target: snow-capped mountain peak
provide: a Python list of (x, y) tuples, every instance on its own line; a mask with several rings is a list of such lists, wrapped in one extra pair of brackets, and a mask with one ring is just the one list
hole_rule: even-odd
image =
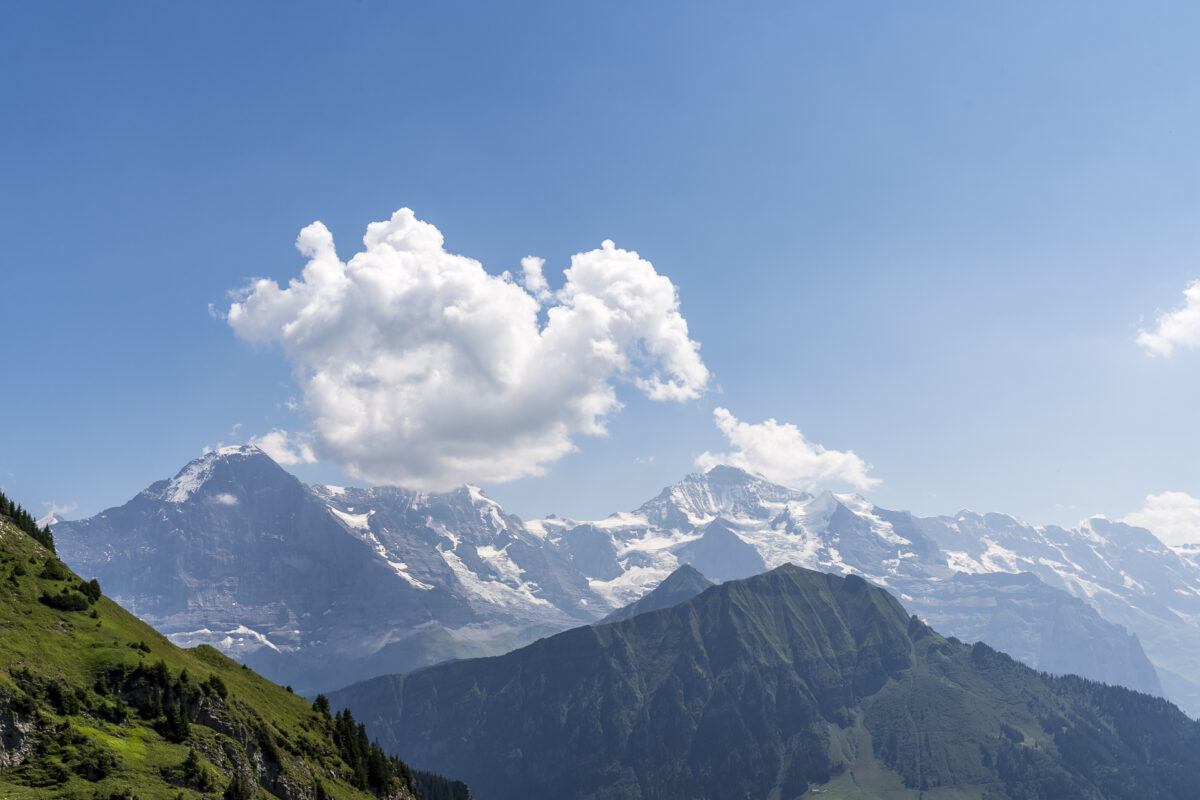
[(732, 519), (762, 516), (768, 508), (779, 513), (787, 502), (806, 501), (812, 497), (808, 493), (779, 486), (739, 468), (725, 465), (716, 465), (701, 473), (693, 473), (677, 483), (664, 489), (656, 498), (643, 505), (638, 512), (654, 523), (678, 529), (701, 526), (721, 517)]
[(261, 458), (274, 464), (264, 452), (254, 445), (240, 445), (223, 447), (209, 451), (185, 465), (170, 481), (156, 483), (145, 491), (170, 503), (179, 504), (185, 503), (202, 488), (222, 465), (232, 464), (254, 458)]

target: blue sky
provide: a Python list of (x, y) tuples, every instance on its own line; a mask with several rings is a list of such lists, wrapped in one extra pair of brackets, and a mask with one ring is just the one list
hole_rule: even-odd
[[(863, 493), (881, 505), (927, 513), (1001, 509), (1042, 524), (1133, 512), (1154, 492), (1200, 494), (1199, 353), (1186, 345), (1157, 358), (1135, 340), (1200, 277), (1200, 87), (1199, 14), (1191, 4), (757, 4), (359, 4), (23, 4), (9, 9), (0, 37), (0, 96), (7, 111), (0, 133), (0, 231), (5, 241), (1, 485), (37, 513), (53, 502), (85, 515), (124, 501), (210, 446), (314, 425), (283, 347), (249, 341), (219, 317), (254, 276), (286, 284), (306, 266), (293, 244), (302, 227), (323, 221), (344, 261), (358, 251), (365, 227), (405, 206), (444, 235), (446, 251), (476, 259), (494, 276), (536, 254), (554, 290), (573, 255), (597, 250), (604, 239), (638, 254), (678, 288), (681, 313), (711, 379), (682, 402), (657, 402), (618, 376), (605, 437), (570, 433), (576, 451), (542, 464), (546, 474), (484, 486), (516, 514), (592, 516), (632, 507), (732, 445), (713, 422), (716, 407), (751, 425), (772, 417), (832, 451), (854, 451), (881, 482)], [(329, 458), (291, 468), (307, 481), (354, 482)]]

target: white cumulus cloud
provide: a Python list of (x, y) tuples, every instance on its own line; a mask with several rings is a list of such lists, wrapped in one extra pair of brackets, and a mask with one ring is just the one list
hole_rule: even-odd
[(1140, 330), (1136, 340), (1151, 356), (1170, 356), (1176, 347), (1185, 348), (1193, 348), (1200, 347), (1200, 281), (1192, 281), (1184, 291), (1185, 302), (1182, 306), (1174, 310), (1160, 314), (1156, 320), (1156, 327), (1152, 331)]
[(275, 429), (262, 436), (254, 436), (249, 439), (248, 444), (256, 446), (281, 465), (291, 465), (303, 463), (315, 463), (317, 459), (309, 436), (279, 429)]
[(646, 260), (605, 240), (601, 248), (572, 256), (562, 289), (552, 292), (536, 256), (522, 259), (523, 279), (487, 273), (478, 261), (445, 251), (439, 229), (401, 208), (389, 220), (368, 225), (362, 250), (343, 263), (337, 255), (332, 235), (320, 221), (303, 228), (296, 245), (309, 260), (301, 275), (282, 287), (269, 278), (256, 280), (228, 310), (227, 320), (237, 334), (250, 342), (277, 342), (291, 361), (304, 392), (303, 407), (313, 421), (316, 452), (337, 462), (353, 476), (373, 482), (440, 491), (466, 481), (504, 481), (544, 472), (548, 465), (573, 450), (575, 435), (604, 435), (607, 418), (620, 407), (614, 384), (628, 381), (657, 401), (698, 398), (710, 379), (679, 308), (677, 289)]
[(1143, 508), (1124, 517), (1121, 521), (1127, 524), (1148, 529), (1159, 539), (1166, 544), (1171, 545), (1200, 544), (1200, 499), (1183, 492), (1168, 491), (1158, 494), (1148, 494)]
[(705, 470), (720, 464), (731, 465), (759, 475), (775, 483), (810, 491), (827, 488), (850, 487), (860, 490), (868, 490), (879, 484), (881, 479), (868, 476), (871, 467), (852, 451), (829, 450), (819, 444), (809, 442), (795, 425), (770, 419), (758, 425), (740, 421), (726, 409), (718, 407), (714, 411), (715, 422), (734, 449), (726, 453), (705, 452), (696, 459), (696, 464)]

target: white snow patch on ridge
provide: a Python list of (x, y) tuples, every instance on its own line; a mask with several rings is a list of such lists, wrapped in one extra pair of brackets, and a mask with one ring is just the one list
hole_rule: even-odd
[(455, 552), (441, 549), (440, 554), (454, 573), (460, 584), (471, 594), (488, 603), (512, 609), (536, 607), (557, 610), (549, 601), (534, 594), (536, 584), (521, 581), (516, 588), (500, 582), (484, 580), (473, 572), (469, 568)]
[[(244, 625), (240, 625), (228, 632), (228, 635), (222, 640), (222, 644), (226, 647), (232, 646), (234, 642), (233, 636), (246, 637), (250, 637), (253, 639), (277, 652), (281, 650), (264, 635)], [(245, 643), (239, 639), (238, 644)]]
[(968, 574), (979, 574), (987, 571), (980, 563), (971, 558), (967, 552), (963, 551), (942, 551), (946, 554), (947, 565), (951, 570)]
[(164, 492), (164, 499), (169, 502), (179, 504), (186, 502), (194, 493), (200, 489), (212, 474), (212, 467), (217, 453), (212, 453), (190, 463), (174, 478), (170, 482)]
[[(205, 642), (213, 643), (228, 651), (235, 646), (244, 647), (248, 644), (256, 643), (261, 646), (269, 647), (277, 652), (284, 652), (264, 635), (243, 624), (240, 624), (234, 628), (224, 632), (215, 632), (206, 627), (191, 631), (185, 631), (172, 633), (167, 636), (175, 644), (188, 647)], [(296, 648), (284, 648), (290, 652)]]
[[(214, 465), (219, 459), (237, 455), (248, 456), (261, 452), (256, 447), (249, 445), (229, 446), (210, 451), (186, 465), (175, 478), (169, 482), (162, 496), (167, 502), (179, 504), (186, 502), (211, 477)], [(218, 502), (224, 502), (218, 496)]]
[(608, 606), (615, 609), (637, 600), (645, 595), (647, 588), (658, 585), (679, 565), (676, 559), (674, 564), (662, 563), (655, 566), (640, 566), (630, 567), (622, 575), (607, 581), (592, 579), (588, 581), (590, 588), (604, 599)]
[(360, 514), (354, 514), (341, 511), (333, 506), (329, 506), (329, 510), (349, 527), (364, 531), (370, 531), (369, 516), (375, 512), (371, 511)]

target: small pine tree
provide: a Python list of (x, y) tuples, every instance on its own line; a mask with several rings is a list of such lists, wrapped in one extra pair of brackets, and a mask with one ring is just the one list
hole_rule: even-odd
[(253, 800), (254, 794), (254, 789), (250, 782), (239, 772), (230, 782), (227, 786), (222, 796), (224, 800)]
[(187, 740), (190, 733), (188, 719), (186, 713), (177, 707), (175, 703), (168, 703), (164, 710), (165, 719), (160, 726), (160, 731), (165, 739), (173, 743), (181, 743)]

